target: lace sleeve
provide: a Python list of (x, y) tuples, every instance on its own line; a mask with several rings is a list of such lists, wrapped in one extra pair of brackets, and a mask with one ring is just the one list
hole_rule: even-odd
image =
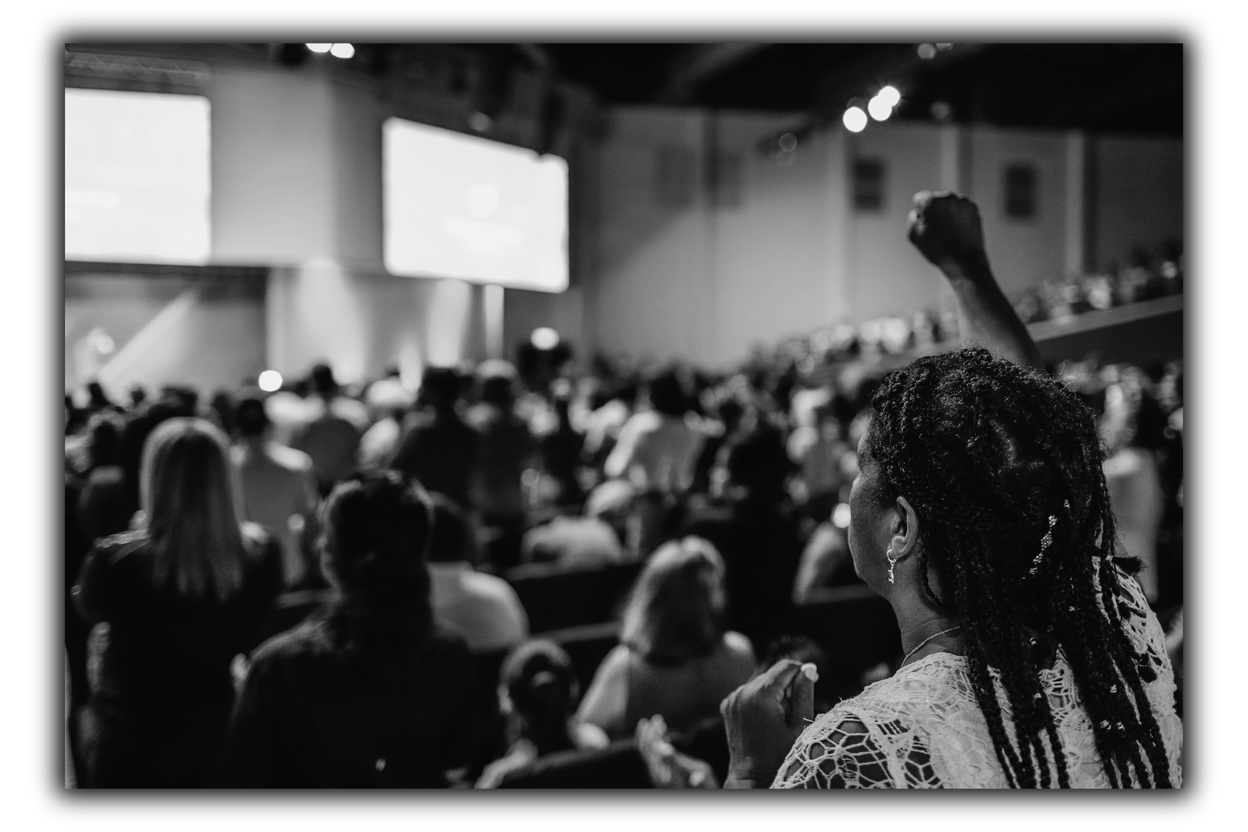
[(878, 725), (874, 730), (847, 714), (833, 711), (816, 721), (796, 742), (773, 782), (772, 788), (816, 788), (839, 789), (904, 788), (915, 785), (916, 778), (929, 786), (938, 786), (931, 769), (927, 753), (913, 747), (910, 754), (901, 757), (885, 729)]
[(1119, 597), (1119, 611), (1125, 628), (1135, 649), (1145, 656), (1163, 683), (1173, 684), (1173, 672), (1166, 649), (1165, 634), (1155, 614), (1151, 611), (1140, 583), (1134, 578), (1119, 569), (1118, 580), (1122, 591)]

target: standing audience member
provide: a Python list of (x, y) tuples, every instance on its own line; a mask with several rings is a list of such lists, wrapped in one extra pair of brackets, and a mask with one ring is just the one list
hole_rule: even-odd
[(232, 419), (238, 431), (238, 442), (231, 450), (231, 461), (238, 474), (242, 492), (243, 506), (247, 519), (260, 524), (281, 545), (285, 588), (289, 589), (303, 586), (316, 572), (305, 555), (305, 540), (314, 539), (318, 503), (317, 482), (312, 460), (307, 454), (280, 444), (272, 438), (271, 424), (261, 394), (244, 393), (238, 402)]
[(639, 719), (659, 715), (675, 730), (680, 731), (716, 713), (723, 697), (749, 678), (755, 669), (755, 655), (749, 639), (725, 626), (724, 563), (713, 547), (704, 540), (688, 537), (662, 545), (645, 565), (624, 612), (620, 645), (609, 653), (598, 668), (578, 712), (578, 719), (600, 727), (613, 739), (632, 736)]
[(573, 426), (570, 413), (571, 401), (571, 388), (567, 380), (559, 379), (552, 390), (553, 407), (556, 419), (555, 429), (540, 438), (539, 447), (543, 488), (543, 503), (554, 507), (579, 506), (583, 503), (585, 496), (579, 475), (581, 470), (585, 436)]
[(266, 642), (255, 652), (235, 709), (216, 781), (226, 787), (282, 788), (445, 787), (473, 760), (480, 734), (476, 679), (469, 651), (461, 639), (437, 631), (430, 605), (429, 577), (424, 558), (433, 524), (433, 508), (422, 488), (396, 471), (355, 474), (338, 485), (326, 501), (321, 542), (323, 570), (338, 593), (328, 612)]
[(668, 534), (676, 512), (693, 481), (694, 467), (703, 439), (702, 433), (688, 414), (689, 402), (677, 371), (669, 369), (652, 377), (646, 388), (649, 408), (633, 414), (620, 430), (619, 438), (604, 466), (604, 474), (609, 478), (627, 478), (637, 490), (630, 525), (628, 547), (642, 557), (649, 555)]
[(467, 516), (451, 499), (439, 494), (431, 494), (435, 519), (428, 554), (431, 585), (431, 601), (435, 620), (439, 626), (463, 638), (472, 652), (482, 653), (511, 648), (528, 636), (528, 618), (515, 592), (502, 578), (473, 570), (477, 548), (472, 527)]
[(793, 593), (803, 546), (800, 514), (788, 497), (785, 483), (792, 469), (780, 432), (766, 423), (758, 423), (752, 430), (737, 435), (723, 450), (712, 476), (717, 502), (691, 513), (683, 528), (683, 533), (707, 539), (724, 558), (728, 626), (742, 633), (755, 644), (763, 645), (796, 627)]
[(1166, 418), (1159, 404), (1144, 390), (1117, 381), (1106, 389), (1105, 410), (1100, 427), (1108, 449), (1104, 467), (1111, 503), (1117, 522), (1122, 555), (1139, 559), (1142, 568), (1136, 577), (1151, 604), (1156, 604), (1160, 595), (1158, 551), (1158, 535), (1165, 507), (1165, 503), (1157, 457), (1165, 439)]
[(405, 415), (414, 403), (415, 397), (411, 390), (402, 382), (397, 368), (390, 368), (385, 376), (370, 385), (365, 395), (365, 401), (371, 412), (374, 421), (361, 438), (358, 454), (358, 462), (361, 469), (375, 469), (385, 467), (396, 451), (402, 432), (402, 425)]
[(506, 754), (486, 767), (476, 784), (475, 788), (494, 788), (502, 785), (509, 775), (521, 773), (544, 756), (563, 751), (606, 747), (609, 743), (607, 735), (593, 724), (575, 721), (574, 714), (580, 691), (573, 666), (566, 652), (554, 642), (539, 639), (524, 642), (509, 653), (502, 665), (499, 688), (500, 712), (506, 717), (509, 746)]
[(480, 441), (478, 433), (461, 418), (456, 407), (460, 397), (459, 373), (451, 367), (427, 367), (424, 372), (418, 400), (418, 409), (404, 420), (402, 439), (389, 466), (415, 478), (430, 491), (445, 494), (466, 510), (472, 510), (470, 483), (475, 469)]
[(259, 526), (240, 524), (224, 434), (205, 420), (175, 417), (153, 431), (144, 452), (141, 481), (144, 528), (100, 541), (86, 560), (74, 591), (76, 608), (88, 623), (109, 625), (99, 687), (92, 692), (82, 725), (85, 784), (90, 787), (200, 787), (208, 785), (209, 772), (226, 732), (233, 695), (230, 667), (233, 657), (254, 647), (257, 630), (274, 603), (281, 579), (279, 549)]
[(128, 504), (125, 471), (121, 464), (121, 439), (125, 426), (124, 418), (112, 410), (103, 410), (90, 417), (87, 428), (86, 458), (88, 466), (76, 508), (77, 518), (82, 532), (91, 541), (124, 531), (128, 528), (134, 509)]
[(497, 568), (502, 569), (518, 564), (520, 559), (520, 544), (526, 521), (526, 504), (523, 480), (526, 470), (536, 465), (537, 443), (526, 422), (515, 413), (514, 371), (501, 369), (480, 378), (480, 401), (469, 411), (468, 420), (478, 432), (480, 441), (473, 487), (473, 504), (480, 518), (488, 560)]
[(331, 368), (325, 364), (317, 364), (312, 368), (310, 379), (313, 395), (307, 401), (306, 421), (295, 429), (291, 446), (306, 453), (312, 460), (321, 495), (327, 494), (337, 482), (356, 467), (356, 457), (361, 438), (371, 423), (366, 408), (359, 402), (341, 394)]

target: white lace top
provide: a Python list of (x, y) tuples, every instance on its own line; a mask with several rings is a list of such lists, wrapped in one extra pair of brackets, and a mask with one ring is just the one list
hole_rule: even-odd
[[(965, 658), (942, 652), (916, 661), (817, 718), (797, 740), (775, 778), (772, 788), (1008, 788), (1008, 784), (993, 747), (987, 723), (976, 700)], [(1170, 779), (1176, 788), (1182, 784), (1179, 760), (1183, 728), (1174, 708), (1175, 684), (1162, 629), (1145, 602), (1140, 587), (1133, 579), (1122, 576), (1123, 600), (1133, 610), (1124, 620), (1137, 650), (1142, 650), (1158, 674), (1145, 688), (1158, 723), (1168, 760)], [(1065, 755), (1072, 788), (1109, 788), (1100, 762), (1091, 725), (1081, 705), (1071, 670), (1061, 654), (1052, 668), (1041, 673)], [(1007, 727), (1011, 717), (1003, 690), (997, 689)]]

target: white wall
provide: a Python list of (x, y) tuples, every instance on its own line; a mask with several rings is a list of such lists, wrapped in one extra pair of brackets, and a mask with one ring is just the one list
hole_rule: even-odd
[[(957, 189), (957, 171), (948, 167), (949, 147), (958, 143), (958, 133), (933, 125), (886, 124), (873, 125), (862, 133), (849, 137), (850, 151), (847, 166), (857, 157), (883, 160), (885, 172), (885, 199), (881, 213), (850, 211), (847, 241), (851, 254), (844, 278), (850, 290), (845, 317), (859, 319), (891, 314), (903, 314), (919, 308), (937, 307), (948, 292), (941, 277), (906, 240), (906, 221), (917, 191)], [(853, 186), (846, 180), (846, 190)]]
[[(1066, 189), (1068, 145), (1065, 134), (1051, 131), (1030, 131), (980, 127), (969, 132), (969, 169), (965, 171), (967, 193), (980, 207), (989, 258), (1004, 292), (1008, 295), (1051, 278), (1065, 277), (1067, 267)], [(1023, 219), (1006, 217), (1004, 169), (1011, 163), (1028, 163), (1035, 167), (1037, 176), (1036, 213), (1034, 217)]]

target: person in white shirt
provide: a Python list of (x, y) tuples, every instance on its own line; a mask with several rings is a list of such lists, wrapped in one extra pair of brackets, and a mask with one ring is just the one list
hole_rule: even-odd
[(637, 490), (639, 499), (635, 501), (628, 542), (629, 548), (644, 557), (654, 550), (663, 540), (672, 503), (683, 496), (693, 482), (696, 461), (704, 438), (695, 420), (688, 413), (688, 399), (678, 375), (670, 369), (652, 378), (646, 388), (650, 408), (633, 414), (621, 429), (617, 443), (605, 462), (604, 473), (608, 478), (626, 478)]
[(299, 586), (316, 573), (305, 554), (304, 540), (313, 540), (319, 499), (312, 460), (307, 454), (281, 444), (271, 438), (272, 429), (261, 394), (243, 394), (237, 402), (234, 417), (239, 436), (231, 452), (231, 462), (239, 475), (245, 518), (264, 527), (280, 545), (282, 552), (284, 583), (287, 588)]
[(514, 590), (500, 577), (475, 571), (472, 565), (475, 551), (472, 529), (463, 510), (445, 495), (431, 493), (434, 509), (434, 528), (427, 558), (431, 584), (431, 596), (434, 619), (439, 626), (462, 637), (474, 653), (494, 652), (515, 646), (529, 636), (528, 618)]

